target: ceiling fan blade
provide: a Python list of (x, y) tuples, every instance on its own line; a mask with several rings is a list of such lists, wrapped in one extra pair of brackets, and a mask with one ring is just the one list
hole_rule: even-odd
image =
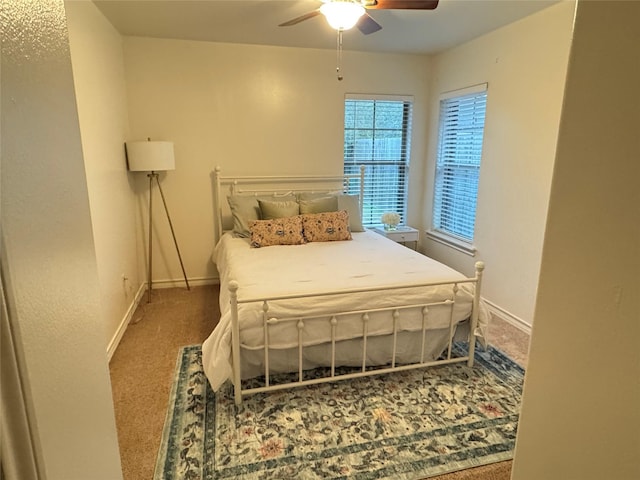
[(438, 6), (439, 0), (365, 0), (365, 7), (368, 9), (406, 9), (429, 10), (433, 10)]
[(319, 9), (313, 11), (295, 18), (281, 24), (278, 26), (291, 26), (299, 23), (306, 20), (314, 17), (320, 14), (321, 13)]
[(382, 26), (378, 23), (369, 15), (366, 12), (358, 21), (356, 25), (361, 32), (366, 35), (376, 32), (382, 29)]

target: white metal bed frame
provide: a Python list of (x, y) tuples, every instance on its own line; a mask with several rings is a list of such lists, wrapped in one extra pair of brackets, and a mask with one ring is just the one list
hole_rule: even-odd
[[(233, 377), (235, 403), (240, 404), (243, 396), (294, 387), (389, 373), (397, 371), (462, 362), (466, 362), (469, 367), (473, 366), (476, 344), (475, 333), (478, 321), (481, 285), (484, 267), (483, 262), (476, 262), (475, 267), (475, 276), (454, 282), (437, 282), (415, 283), (390, 287), (347, 289), (311, 295), (287, 295), (265, 298), (238, 298), (239, 283), (234, 280), (230, 280), (227, 287), (230, 295)], [(301, 315), (275, 318), (269, 314), (269, 302), (302, 298), (317, 298), (363, 292), (396, 290), (413, 287), (430, 287), (452, 285), (451, 298), (437, 302), (407, 304), (384, 308), (354, 310), (309, 316)], [(361, 209), (363, 204), (364, 167), (359, 174), (335, 177), (318, 176), (221, 176), (219, 166), (214, 171), (214, 191), (217, 204), (217, 234), (219, 239), (223, 232), (222, 207), (224, 200), (222, 185), (228, 184), (230, 194), (284, 194), (298, 192), (336, 191), (335, 189), (301, 188), (275, 188), (242, 189), (242, 185), (249, 184), (253, 185), (291, 183), (303, 184), (308, 183), (341, 184), (345, 192), (353, 178), (359, 178), (359, 192)], [(241, 347), (238, 308), (239, 304), (262, 303), (264, 346), (264, 367), (265, 385), (261, 387), (242, 388), (240, 352)], [(269, 360), (269, 327), (284, 322), (296, 322), (298, 334), (297, 348), (298, 352), (298, 380), (286, 383), (272, 384)], [(330, 324), (331, 337), (330, 375), (323, 378), (303, 379), (303, 335), (306, 320), (325, 318)], [(357, 372), (336, 373), (336, 330), (341, 317), (359, 315), (362, 325), (362, 363)], [(392, 360), (390, 366), (367, 365), (367, 341), (369, 337), (367, 326), (370, 315), (375, 312), (389, 312), (394, 331), (389, 335), (392, 342)], [(397, 351), (398, 321), (403, 310), (421, 308), (422, 320), (420, 362), (396, 365)], [(425, 342), (427, 334), (427, 320), (430, 308), (442, 305), (450, 306), (448, 343), (446, 347), (446, 357), (425, 362)], [(460, 284), (475, 284), (469, 327), (467, 356), (452, 357), (455, 328), (453, 313)]]

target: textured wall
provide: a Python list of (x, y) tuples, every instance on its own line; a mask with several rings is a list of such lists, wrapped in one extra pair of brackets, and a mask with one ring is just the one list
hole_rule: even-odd
[(42, 477), (48, 480), (118, 480), (121, 476), (103, 330), (99, 315), (100, 308), (96, 262), (91, 228), (88, 198), (73, 84), (64, 8), (61, 0), (3, 0), (2, 5), (2, 147), (2, 230), (6, 261), (2, 265), (2, 275), (8, 280), (12, 322), (18, 331), (17, 346), (24, 355), (28, 391), (41, 459)]
[(533, 332), (512, 478), (516, 480), (561, 479), (640, 479), (640, 348), (640, 188), (640, 97), (637, 92), (640, 81), (640, 29), (640, 2), (599, 2), (579, 0), (560, 126)]

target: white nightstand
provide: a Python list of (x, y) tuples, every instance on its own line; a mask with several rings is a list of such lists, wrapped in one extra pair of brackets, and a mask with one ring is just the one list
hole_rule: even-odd
[(407, 226), (400, 226), (395, 230), (386, 230), (381, 227), (374, 227), (370, 229), (375, 232), (388, 238), (396, 242), (404, 244), (406, 247), (408, 242), (413, 242), (413, 250), (417, 250), (417, 245), (419, 238), (419, 232), (417, 229)]

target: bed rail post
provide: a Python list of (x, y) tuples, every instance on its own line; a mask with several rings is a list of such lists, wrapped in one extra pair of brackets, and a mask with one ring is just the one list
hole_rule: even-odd
[(233, 374), (234, 396), (236, 406), (240, 404), (242, 400), (241, 387), (240, 354), (239, 326), (238, 317), (238, 308), (237, 291), (239, 286), (237, 281), (233, 280), (229, 282), (230, 302), (231, 317), (232, 339), (232, 352)]
[(472, 368), (474, 361), (476, 340), (475, 333), (478, 324), (479, 308), (481, 293), (481, 288), (483, 273), (485, 267), (484, 262), (478, 261), (475, 265), (475, 276), (476, 280), (473, 301), (472, 313), (470, 322), (469, 343), (469, 353), (468, 366)]
[(364, 214), (364, 193), (365, 171), (365, 165), (360, 165), (360, 174), (359, 197), (359, 203), (361, 212), (360, 213), (362, 218), (364, 217), (363, 212)]
[(222, 205), (220, 191), (221, 193), (221, 182), (220, 178), (221, 168), (220, 166), (216, 166), (214, 170), (214, 193), (217, 212), (215, 229), (216, 227), (215, 238), (216, 242), (221, 239), (222, 233)]

